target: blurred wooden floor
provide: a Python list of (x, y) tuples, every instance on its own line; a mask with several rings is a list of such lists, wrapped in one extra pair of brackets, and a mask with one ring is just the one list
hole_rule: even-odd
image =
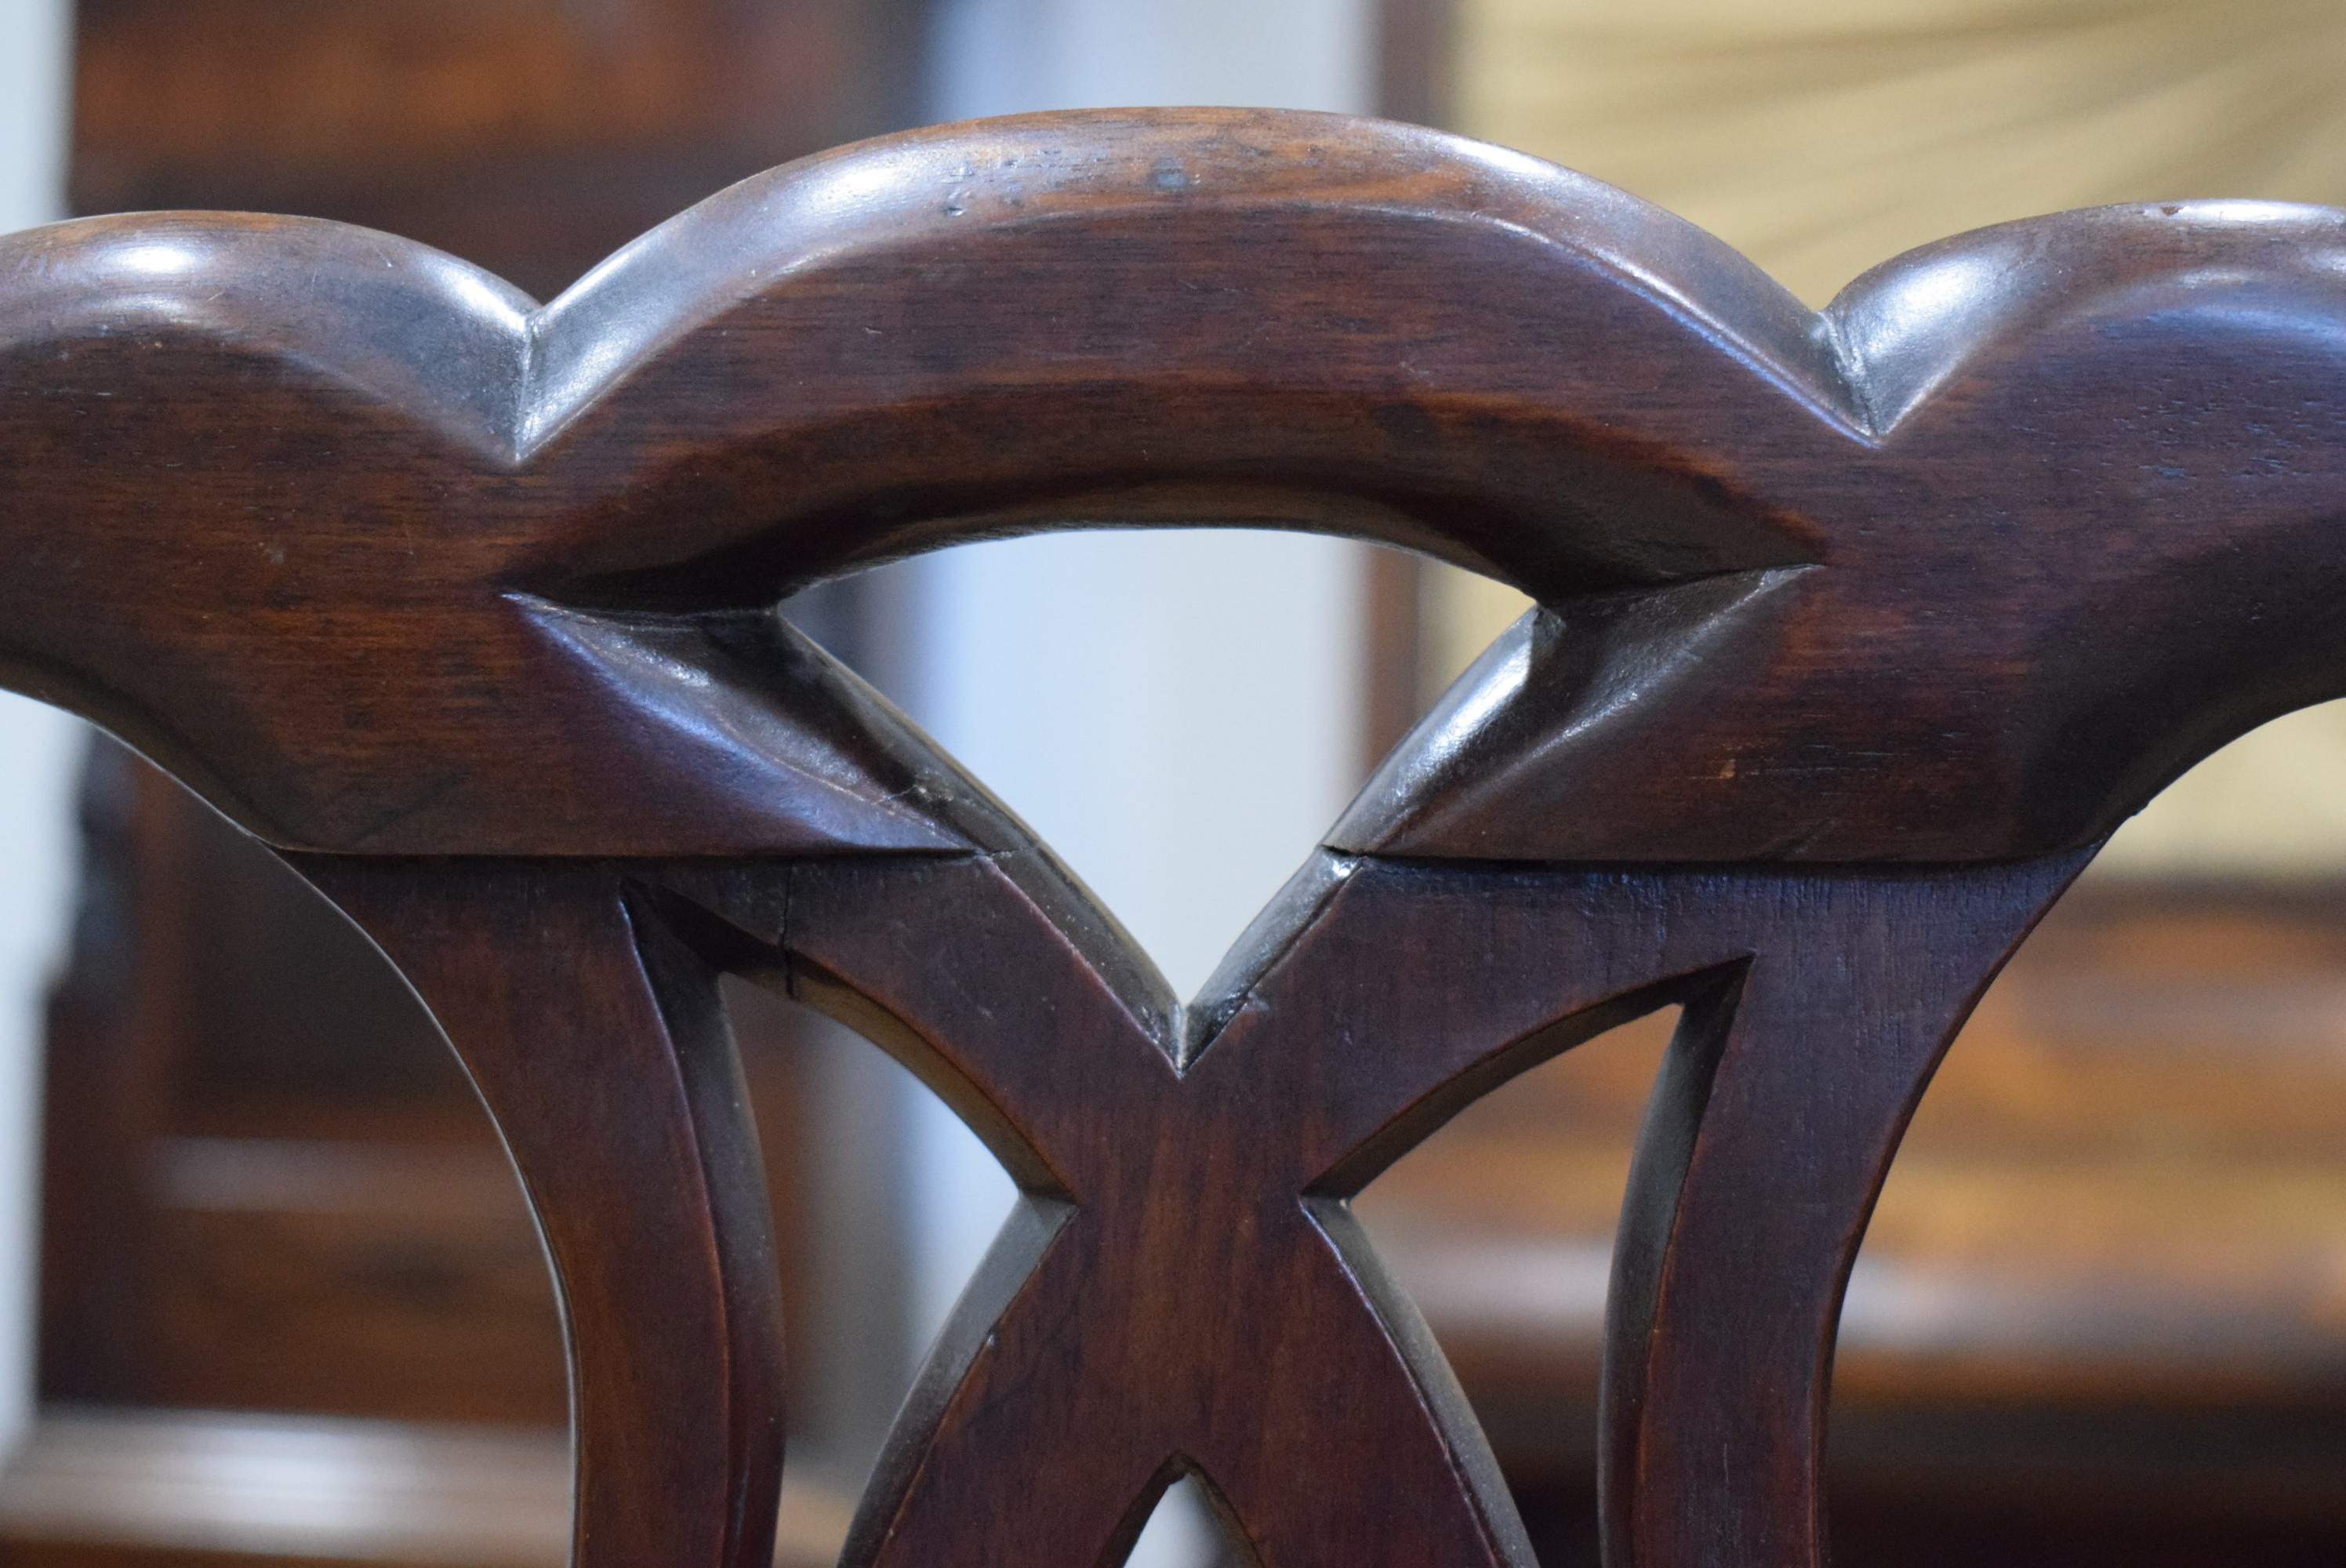
[[(87, 1568), (219, 1568), (223, 1562), (261, 1560), (288, 1568), (328, 1563), (400, 1568), (558, 1568), (568, 1560), (570, 1490), (568, 1443), (561, 1433), (523, 1429), (210, 1412), (51, 1410), (0, 1479), (0, 1553), (10, 1564)], [(776, 1568), (824, 1568), (835, 1561), (847, 1527), (850, 1500), (794, 1475), (782, 1498)]]

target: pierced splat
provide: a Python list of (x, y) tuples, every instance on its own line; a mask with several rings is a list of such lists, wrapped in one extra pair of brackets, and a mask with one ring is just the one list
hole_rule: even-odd
[[(1126, 1503), (1175, 1455), (1212, 1482), (1266, 1564), (1530, 1562), (1484, 1444), (1415, 1310), (1388, 1280), (1343, 1201), (1476, 1094), (1635, 1013), (1674, 1000), (1695, 1002), (1643, 1153), (1619, 1279), (1608, 1471), (1626, 1511), (1681, 1516), (1699, 1481), (1669, 1438), (1697, 1429), (1779, 1466), (1786, 1501), (1812, 1491), (1831, 1321), (1873, 1192), (1922, 1084), (1993, 971), (2084, 858), (1956, 873), (1556, 871), (1424, 866), (1326, 856), (1304, 872), (1187, 1021), (1150, 996), (1130, 1002), (994, 858), (805, 865), (790, 873), (788, 927), (768, 935), (794, 991), (888, 1042), (985, 1133), (1026, 1198), (946, 1330), (872, 1489), (850, 1563), (937, 1561), (985, 1496), (994, 1543), (1024, 1563), (1111, 1561)], [(1814, 1546), (1815, 1520), (1736, 1494), (1733, 1522), (1697, 1522), (1688, 1561), (1795, 1562)], [(1720, 1363), (1764, 1369), (1765, 1393), (1723, 1430), (1712, 1376)], [(988, 1492), (1006, 1447), (1055, 1482), (1015, 1494)], [(1774, 1291), (1749, 1291), (1750, 1268), (1717, 1278), (1709, 1254), (1729, 1245), (1765, 1266)], [(1799, 1162), (1753, 1162), (1753, 1144), (1781, 1143), (1789, 1128), (1806, 1146)], [(1738, 1324), (1694, 1309), (1742, 1291)]]
[[(753, 1568), (781, 1462), (770, 1263), (713, 980), (733, 967), (838, 1011), (923, 1071), (1005, 1160), (1027, 1196), (915, 1391), (861, 1516), (850, 1563), (1112, 1563), (1171, 1475), (1194, 1473), (1266, 1565), (1523, 1563), (1523, 1536), (1439, 1357), (1346, 1217), (1349, 1195), (1476, 1093), (1640, 1007), (1687, 1004), (1632, 1179), (1608, 1323), (1604, 1514), (1616, 1568), (1802, 1568), (1819, 1559), (1817, 1450), (1838, 1294), (1896, 1138), (1940, 1051), (2004, 956), (2114, 824), (2206, 750), (2280, 710), (2346, 692), (2334, 608), (2346, 572), (2346, 219), (2234, 203), (2079, 213), (1964, 236), (1890, 262), (1812, 314), (1726, 248), (1627, 196), (1517, 156), (1418, 130), (1319, 116), (1168, 109), (950, 126), (839, 150), (720, 193), (541, 308), (463, 263), (380, 235), (298, 219), (189, 214), (86, 219), (0, 242), (0, 679), (107, 723), (290, 856), (408, 973), (474, 1071), (537, 1205), (569, 1310), (581, 1480), (577, 1560), (595, 1568)], [(1179, 523), (1296, 526), (1396, 543), (1509, 579), (1540, 600), (1396, 752), (1197, 1005), (1179, 1008), (1118, 930), (982, 790), (769, 608), (790, 585), (959, 539), (1046, 527)]]

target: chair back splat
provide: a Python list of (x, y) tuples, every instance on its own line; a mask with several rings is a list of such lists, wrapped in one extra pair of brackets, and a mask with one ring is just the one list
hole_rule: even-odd
[[(1839, 1297), (1899, 1135), (1943, 1047), (2006, 956), (2114, 826), (2194, 759), (2270, 716), (2346, 693), (2346, 219), (2326, 210), (2230, 203), (2091, 210), (1961, 236), (1883, 264), (1815, 314), (1719, 242), (1619, 191), (1515, 155), (1418, 129), (1311, 114), (1178, 110), (1046, 116), (943, 127), (843, 148), (732, 188), (648, 235), (544, 308), (464, 263), (384, 235), (311, 220), (192, 213), (86, 219), (0, 239), (0, 680), (107, 725), (280, 851), (402, 968), (464, 1059), (508, 1142), (554, 1257), (573, 1363), (581, 1568), (752, 1568), (768, 1561), (782, 1453), (773, 1251), (717, 979), (736, 971), (849, 1021), (934, 1086), (1012, 1171), (1025, 1196), (905, 1405), (847, 1547), (849, 1568), (1107, 1568), (1173, 1479), (1191, 1475), (1266, 1568), (1529, 1564), (1525, 1535), (1442, 1356), (1349, 1216), (1351, 1196), (1477, 1095), (1630, 1015), (1685, 1004), (1638, 1149), (1614, 1266), (1603, 1391), (1602, 1513), (1615, 1568), (1800, 1568), (1820, 1561), (1819, 1453)], [(797, 585), (956, 541), (1045, 528), (1202, 523), (1331, 531), (1414, 549), (1508, 581), (1537, 600), (1399, 747), (1198, 999), (1183, 1005), (1046, 846), (772, 606)]]

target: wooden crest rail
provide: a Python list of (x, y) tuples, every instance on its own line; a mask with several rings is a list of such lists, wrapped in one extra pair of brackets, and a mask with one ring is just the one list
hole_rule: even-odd
[[(1113, 1564), (1167, 1483), (1188, 1472), (1270, 1568), (1528, 1563), (1521, 1529), (1441, 1356), (1348, 1216), (1347, 1197), (1474, 1095), (1628, 1015), (1687, 1005), (1645, 1129), (1616, 1258), (1606, 1364), (1603, 1498), (1610, 1560), (1637, 1568), (1815, 1563), (1820, 1441), (1838, 1298), (1897, 1138), (1940, 1053), (2003, 960), (2116, 823), (2202, 753), (2271, 715), (2346, 691), (2346, 218), (2325, 210), (2223, 203), (2088, 211), (1962, 236), (1890, 262), (1812, 314), (1725, 247), (1624, 194), (1515, 155), (1397, 126), (1285, 113), (1063, 115), (945, 127), (845, 148), (733, 188), (648, 236), (543, 309), (465, 264), (381, 234), (306, 220), (189, 213), (85, 220), (0, 241), (0, 677), (112, 728), (280, 850), (381, 944), (439, 1018), (503, 1129), (543, 1224), (568, 1316), (577, 1441), (577, 1562), (591, 1568), (748, 1568), (765, 1560), (782, 1455), (772, 1256), (716, 977), (737, 971), (843, 1017), (923, 1074), (989, 1143), (1025, 1195), (904, 1409), (846, 1553), (850, 1565)], [(1179, 521), (1323, 529), (1412, 547), (1508, 580), (1539, 600), (1402, 743), (1198, 1000), (1185, 1006), (1043, 846), (924, 738), (770, 608), (794, 585), (903, 554), (1023, 529)]]

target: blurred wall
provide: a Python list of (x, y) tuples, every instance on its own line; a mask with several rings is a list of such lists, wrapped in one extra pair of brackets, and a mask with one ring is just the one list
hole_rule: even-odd
[[(1732, 244), (1813, 306), (1873, 265), (1943, 236), (2027, 216), (2107, 203), (2231, 197), (2346, 205), (2346, 14), (2336, 0), (1456, 0), (1456, 127), (1612, 182), (1687, 218)], [(2346, 706), (2329, 705), (2279, 719), (2208, 759), (2120, 831), (2095, 865), (2096, 874), (2311, 878), (2346, 873), (2346, 794), (2335, 786), (2346, 757)], [(1462, 667), (1526, 602), (1501, 585), (1443, 567), (1428, 577), (1428, 676), (1437, 683)]]
[(2097, 204), (2216, 196), (2346, 203), (2346, 8), (2331, 0), (1781, 0), (1761, 6), (1737, 0), (1459, 0), (1456, 90), (1461, 127), (1620, 185), (1726, 239), (1814, 306), (1879, 261), (1945, 235), (2022, 217)]
[[(15, 1432), (29, 1411), (33, 1293), (34, 1209), (39, 1112), (39, 1044), (45, 989), (61, 950), (71, 895), (75, 833), (72, 798), (83, 742), (82, 726), (53, 709), (0, 692), (0, 1444)], [(70, 15), (69, 0), (0, 0), (0, 234), (56, 219), (63, 210)]]
[(1375, 0), (942, 0), (937, 20), (933, 103), (939, 120), (1067, 107), (1155, 105), (1236, 105), (1368, 112), (1374, 78)]

